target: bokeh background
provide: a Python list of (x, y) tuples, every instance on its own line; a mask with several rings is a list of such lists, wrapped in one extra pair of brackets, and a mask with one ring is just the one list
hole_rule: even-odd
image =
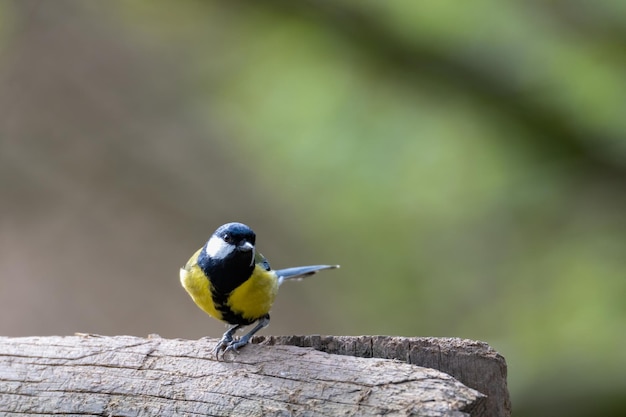
[(259, 247), (276, 268), (312, 263), (341, 263), (342, 269), (282, 287), (267, 334), (381, 334), (415, 336), (454, 336), (487, 341), (507, 358), (514, 416), (626, 415), (626, 175), (626, 2), (607, 0), (498, 1), (479, 0), (467, 5), (443, 1), (141, 1), (82, 1), (2, 0), (0, 8), (0, 334), (10, 336), (88, 333), (146, 335), (154, 333), (173, 338), (219, 337), (225, 328), (199, 311), (178, 284), (178, 269), (220, 224), (237, 219), (256, 230)]

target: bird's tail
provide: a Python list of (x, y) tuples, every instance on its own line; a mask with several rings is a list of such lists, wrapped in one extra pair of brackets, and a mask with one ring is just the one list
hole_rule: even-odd
[(293, 279), (298, 280), (315, 274), (319, 271), (329, 269), (334, 269), (339, 268), (339, 265), (314, 265), (312, 266), (305, 266), (289, 268), (274, 271), (278, 277), (278, 281), (279, 285), (283, 283), (283, 281)]

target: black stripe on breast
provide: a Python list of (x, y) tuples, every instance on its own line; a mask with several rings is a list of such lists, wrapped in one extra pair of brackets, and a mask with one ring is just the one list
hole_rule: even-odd
[(212, 298), (216, 309), (222, 314), (222, 320), (230, 324), (236, 324), (247, 325), (257, 321), (243, 318), (239, 313), (233, 312), (227, 304), (228, 298), (232, 291), (249, 279), (254, 269), (255, 265), (250, 265), (250, 252), (235, 252), (228, 257), (217, 261), (208, 257), (204, 248), (198, 257), (198, 265), (209, 279), (211, 283)]

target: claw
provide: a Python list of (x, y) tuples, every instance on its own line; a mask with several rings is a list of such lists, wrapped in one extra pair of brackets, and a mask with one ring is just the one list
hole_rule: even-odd
[(220, 340), (214, 348), (213, 350), (213, 354), (214, 354), (217, 361), (220, 361), (220, 352), (224, 351), (227, 346), (227, 342), (226, 344), (223, 340)]
[(237, 354), (239, 353), (238, 349), (248, 344), (253, 335), (260, 330), (268, 325), (270, 320), (269, 315), (266, 315), (258, 320), (257, 325), (249, 332), (237, 340), (234, 340), (233, 336), (238, 329), (244, 325), (235, 325), (225, 332), (224, 334), (213, 350), (213, 351), (216, 356), (216, 360), (220, 361), (220, 352), (222, 352), (222, 360), (227, 352), (231, 351)]
[(237, 354), (240, 353), (238, 349), (248, 344), (249, 340), (244, 337), (243, 336), (240, 340), (234, 341), (229, 344), (224, 350), (224, 354), (229, 351), (231, 351)]
[[(216, 345), (213, 350), (213, 352), (216, 356), (216, 360), (220, 360), (219, 354), (221, 352), (225, 353), (225, 352), (231, 344), (235, 343), (233, 340), (233, 336), (237, 329), (241, 327), (240, 325), (235, 325), (226, 331)], [(222, 357), (223, 359), (223, 354)]]
[[(229, 342), (227, 342), (220, 340), (216, 346), (213, 350), (216, 356), (217, 361), (223, 360), (227, 352), (233, 352), (236, 354), (240, 354), (238, 349), (244, 346), (248, 343), (247, 341), (237, 340), (232, 340)], [(220, 351), (221, 353), (221, 360), (220, 357)]]

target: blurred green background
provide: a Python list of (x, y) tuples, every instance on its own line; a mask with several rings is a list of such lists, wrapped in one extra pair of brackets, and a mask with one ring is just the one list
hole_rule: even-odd
[(507, 358), (514, 416), (626, 415), (626, 272), (626, 1), (476, 1), (466, 5), (444, 1), (161, 1), (107, 2), (4, 0), (0, 4), (0, 334), (12, 336), (93, 333), (193, 338), (222, 335), (223, 325), (205, 316), (178, 285), (178, 269), (220, 224), (237, 219), (257, 231), (259, 247), (276, 268), (313, 263), (340, 263), (343, 269), (282, 288), (266, 334), (381, 334), (415, 336), (452, 336), (485, 340)]

